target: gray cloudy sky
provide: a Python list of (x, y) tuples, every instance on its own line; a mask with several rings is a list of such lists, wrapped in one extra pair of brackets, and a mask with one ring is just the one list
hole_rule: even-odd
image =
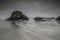
[(11, 12), (15, 10), (20, 10), (21, 11), (28, 16), (32, 17), (35, 16), (33, 17), (38, 16), (45, 16), (43, 17), (51, 16), (55, 16), (55, 17), (60, 15), (60, 0), (0, 0), (0, 17), (6, 17), (10, 16)]

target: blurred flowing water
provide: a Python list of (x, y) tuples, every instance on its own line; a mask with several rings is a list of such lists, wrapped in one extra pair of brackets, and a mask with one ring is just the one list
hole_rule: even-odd
[(28, 20), (30, 21), (17, 22), (15, 23), (17, 24), (13, 24), (9, 21), (1, 21), (0, 24), (0, 40), (60, 40), (60, 25), (58, 24), (54, 21), (41, 22), (37, 22), (32, 19)]

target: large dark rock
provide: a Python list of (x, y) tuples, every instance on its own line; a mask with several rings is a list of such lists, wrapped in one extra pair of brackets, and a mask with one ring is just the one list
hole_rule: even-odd
[(13, 21), (24, 20), (29, 20), (29, 18), (20, 11), (13, 11), (11, 15), (11, 17), (10, 17), (6, 20)]
[(58, 21), (56, 22), (60, 24), (60, 16), (59, 16), (54, 20)]
[(54, 20), (59, 21), (60, 21), (60, 16), (59, 16)]

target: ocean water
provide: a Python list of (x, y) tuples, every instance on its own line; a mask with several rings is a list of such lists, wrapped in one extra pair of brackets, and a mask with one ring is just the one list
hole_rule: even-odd
[[(54, 20), (52, 21), (43, 22), (39, 21), (41, 22), (36, 22), (35, 20), (31, 19), (28, 21), (26, 21), (13, 23), (9, 21), (1, 21), (0, 24), (0, 40), (60, 40), (60, 24), (59, 24), (55, 21)], [(1, 18), (1, 20), (2, 20), (2, 19)]]

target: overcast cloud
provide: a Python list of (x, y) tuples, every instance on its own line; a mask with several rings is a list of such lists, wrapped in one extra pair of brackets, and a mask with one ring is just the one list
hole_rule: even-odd
[(58, 0), (0, 0), (0, 17), (8, 17), (11, 13), (11, 12), (15, 10), (19, 10), (23, 12), (25, 14), (30, 17), (33, 17), (34, 14), (34, 18), (36, 16), (44, 16), (45, 17), (50, 16), (48, 17), (52, 16), (56, 16), (55, 17), (60, 15), (60, 1)]

